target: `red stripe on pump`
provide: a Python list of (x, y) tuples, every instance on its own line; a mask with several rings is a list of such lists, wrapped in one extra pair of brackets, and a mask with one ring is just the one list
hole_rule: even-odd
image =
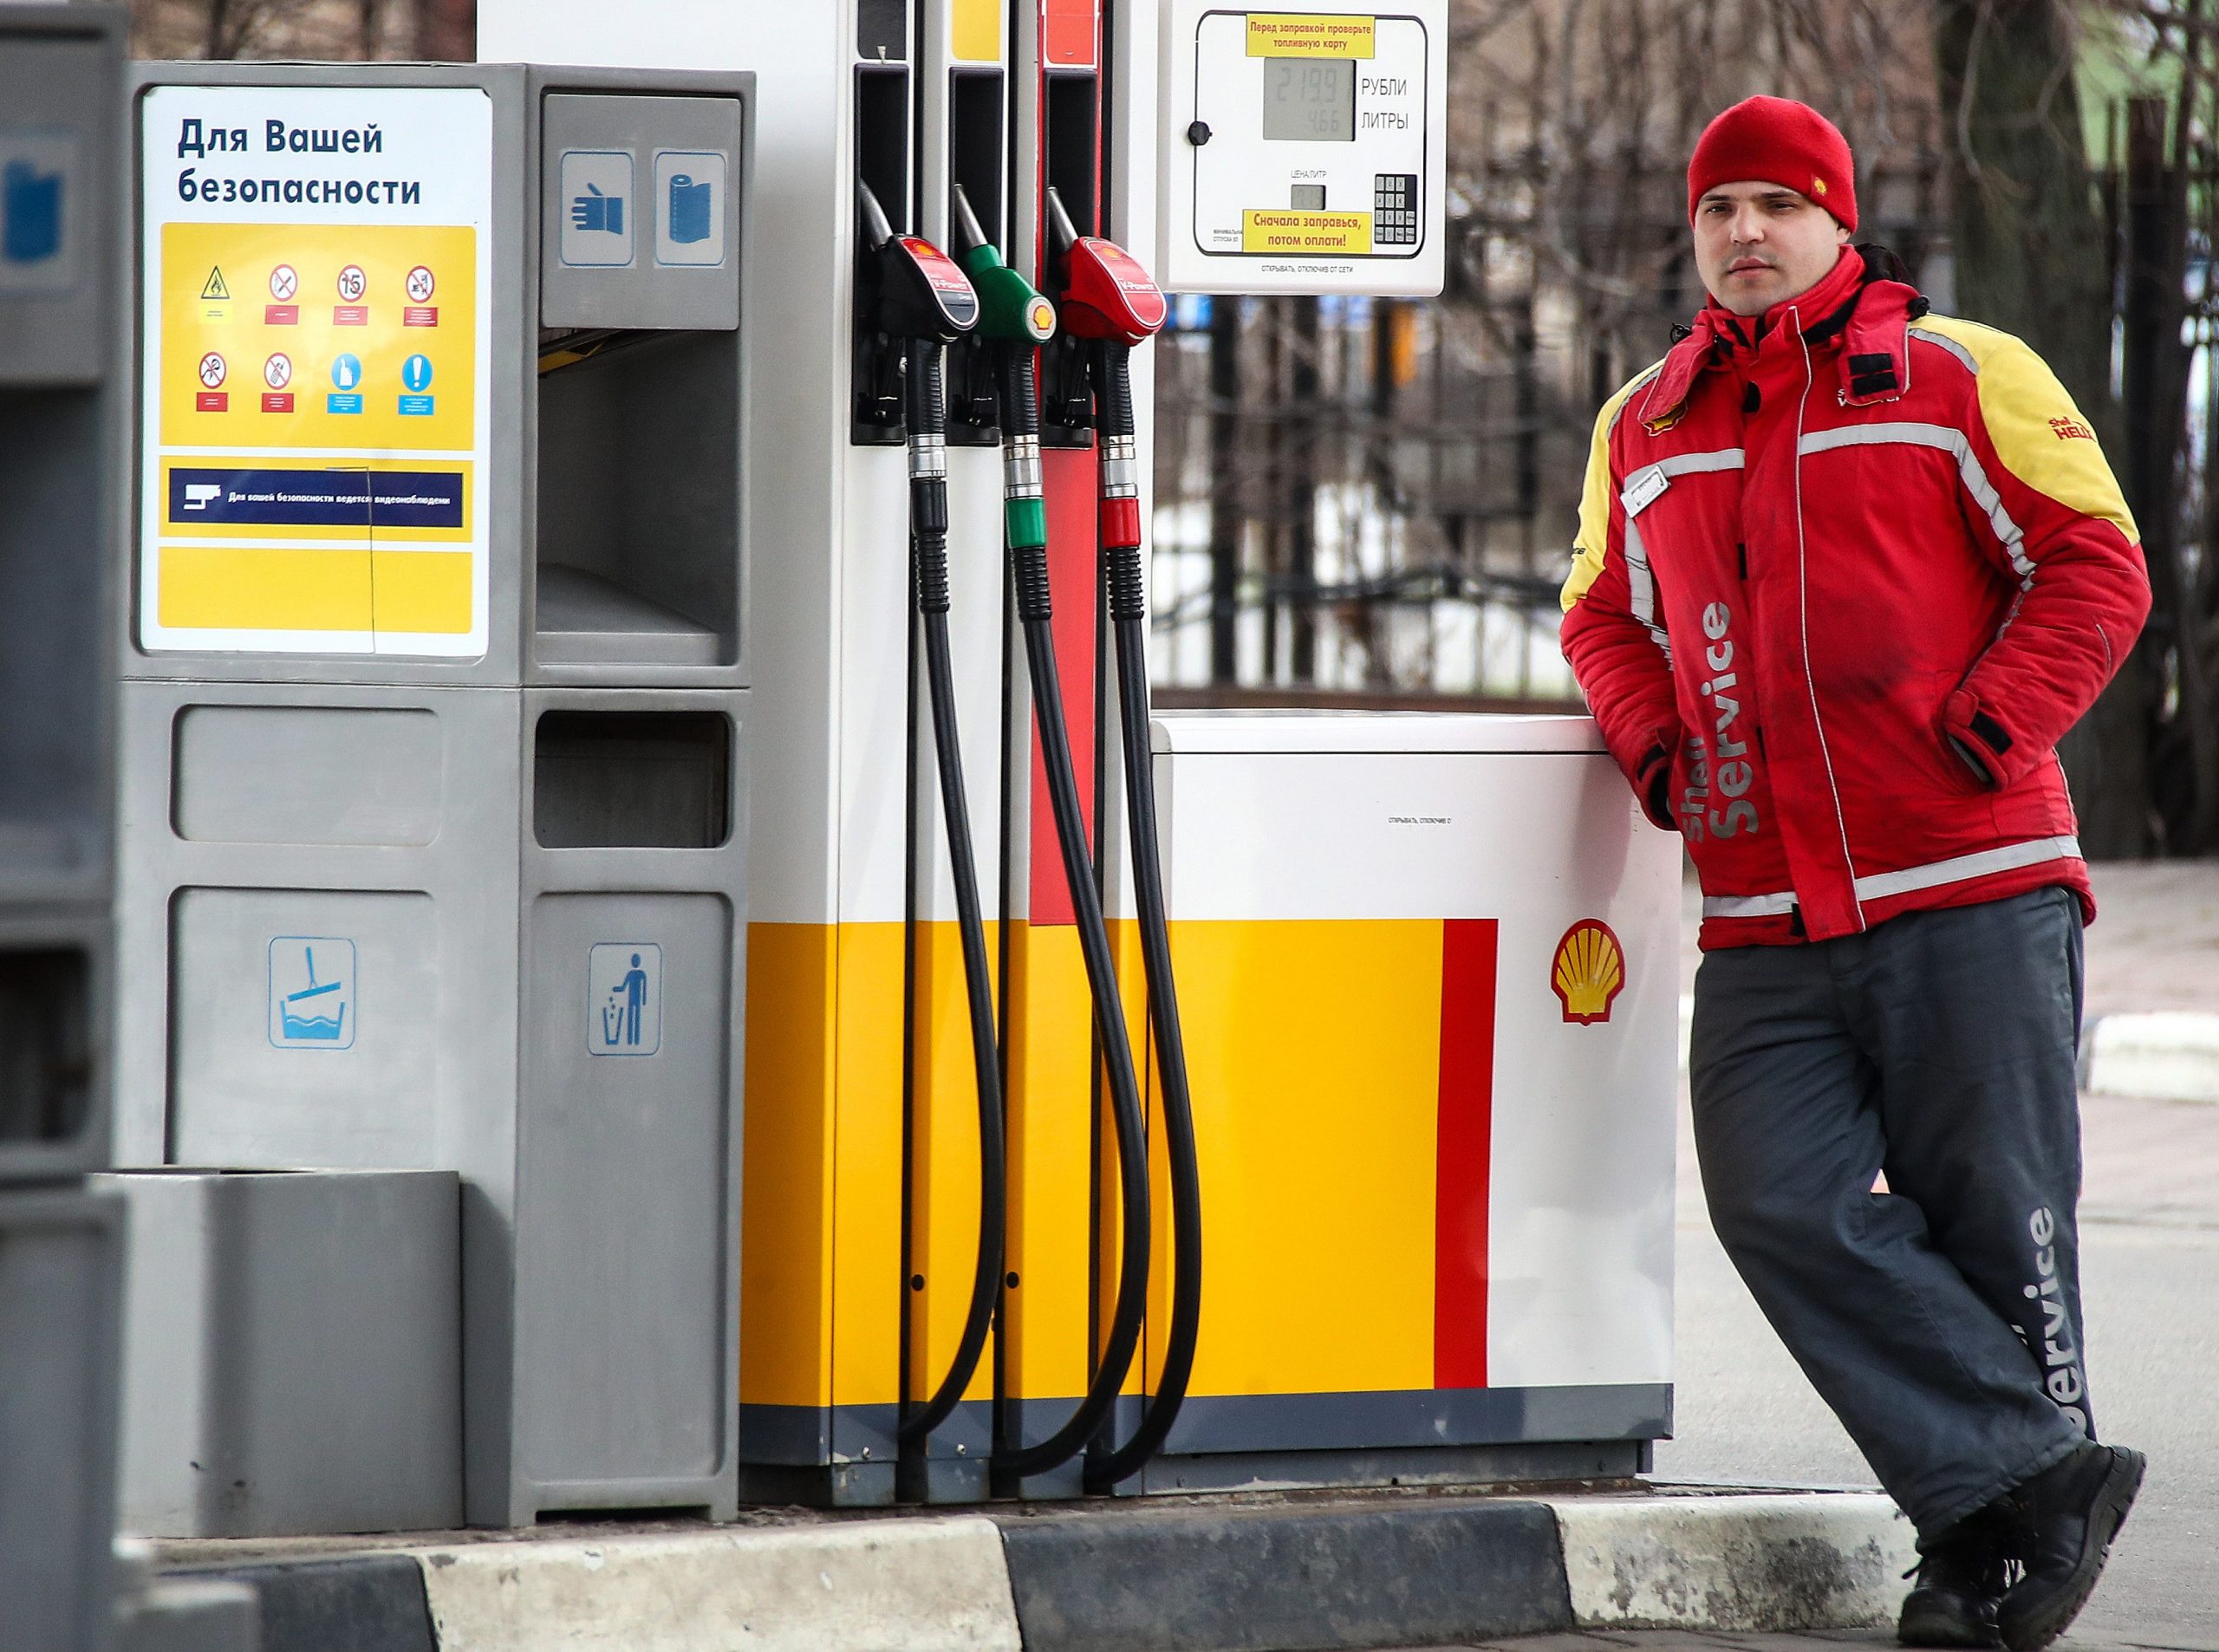
[(1487, 1386), (1489, 1186), (1497, 978), (1498, 920), (1448, 920), (1443, 926), (1436, 1161), (1435, 1387), (1475, 1388)]
[(1045, 68), (1096, 68), (1098, 0), (1044, 0), (1042, 63)]
[[(1100, 584), (1095, 536), (1098, 460), (1096, 449), (1045, 449), (1042, 460), (1054, 640), (1072, 757), (1090, 848), (1098, 838), (1095, 816), (1096, 640)], [(1036, 732), (1031, 737), (1031, 853), (1030, 858), (1030, 922), (1034, 925), (1074, 925), (1076, 918), (1057, 849), (1044, 768)]]

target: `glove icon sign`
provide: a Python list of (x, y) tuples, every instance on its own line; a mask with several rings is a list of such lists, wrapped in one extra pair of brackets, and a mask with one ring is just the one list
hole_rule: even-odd
[(624, 201), (622, 197), (605, 195), (598, 186), (589, 183), (586, 193), (574, 198), (569, 205), (573, 226), (581, 231), (606, 232), (622, 235), (624, 228)]
[(635, 210), (638, 200), (633, 157), (624, 151), (567, 150), (561, 153), (557, 189), (549, 206), (559, 227), (559, 263), (574, 268), (622, 268), (633, 263)]

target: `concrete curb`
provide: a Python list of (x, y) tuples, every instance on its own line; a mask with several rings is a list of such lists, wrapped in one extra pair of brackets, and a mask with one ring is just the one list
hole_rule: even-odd
[(261, 1652), (1315, 1652), (1463, 1643), (1556, 1629), (1663, 1627), (1737, 1632), (1861, 1627), (1892, 1621), (1911, 1554), (1910, 1526), (1883, 1496), (1851, 1493), (1715, 1493), (1695, 1488), (1656, 1493), (1552, 1498), (1396, 1494), (1063, 1507), (1000, 1506), (971, 1515), (817, 1520), (789, 1525), (459, 1543), (348, 1557), (199, 1567), (185, 1576), (251, 1581), (261, 1591)]
[(1387, 1508), (1145, 1508), (1101, 1516), (1015, 1515), (1001, 1521), (1026, 1652), (1271, 1652), (1298, 1648), (1414, 1647), (1562, 1629), (1573, 1626), (1555, 1524), (1545, 1505), (1520, 1499), (1455, 1499)]
[(1568, 1591), (1579, 1628), (1669, 1628), (1723, 1631), (1779, 1631), (1893, 1624), (1905, 1589), (1903, 1572), (1916, 1561), (1915, 1531), (1890, 1499), (1878, 1494), (1781, 1494), (1617, 1500), (1567, 1499), (1550, 1503), (1559, 1525)]
[(461, 1546), (421, 1555), (429, 1610), (439, 1652), (700, 1652), (745, 1646), (752, 1652), (1023, 1652), (999, 1533), (989, 1519), (971, 1518), (840, 1522), (791, 1529)]
[(2115, 1096), (2219, 1102), (2219, 1015), (2185, 1011), (2109, 1013), (2084, 1026), (2080, 1055), (2080, 1088), (2088, 1092)]

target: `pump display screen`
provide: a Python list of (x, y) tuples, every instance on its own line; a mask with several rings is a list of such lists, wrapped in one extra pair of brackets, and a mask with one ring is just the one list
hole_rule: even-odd
[(1355, 134), (1356, 62), (1351, 58), (1269, 58), (1263, 64), (1262, 135), (1266, 140), (1354, 141)]

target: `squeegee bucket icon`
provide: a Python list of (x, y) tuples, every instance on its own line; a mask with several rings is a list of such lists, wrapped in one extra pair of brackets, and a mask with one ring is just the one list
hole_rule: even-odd
[[(312, 1013), (327, 1006), (315, 1002), (342, 989), (343, 980), (319, 984), (316, 980), (313, 948), (305, 950), (309, 983), (306, 988), (285, 995), (280, 1011), (283, 1036), (288, 1038), (335, 1042), (340, 1038), (346, 1007), (342, 1000), (328, 1014)], [(305, 1006), (296, 1011), (295, 1005)]]

